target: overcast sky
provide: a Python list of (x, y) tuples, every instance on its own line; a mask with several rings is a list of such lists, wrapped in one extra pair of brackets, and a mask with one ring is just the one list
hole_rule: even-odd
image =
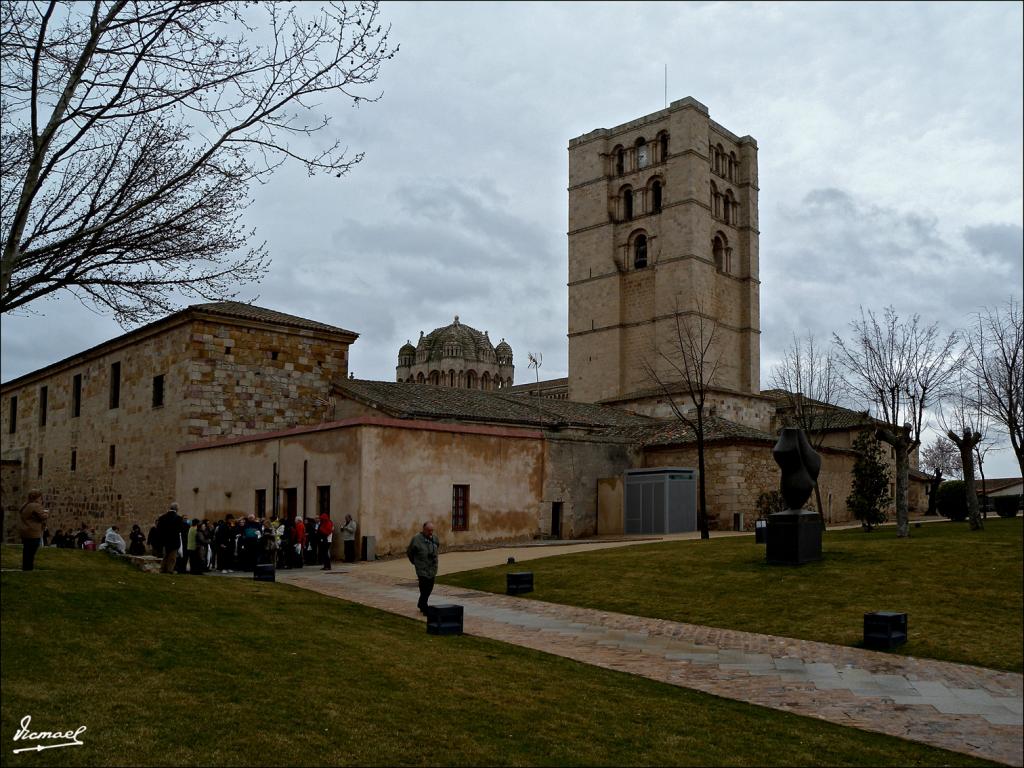
[[(357, 377), (393, 380), (398, 347), (459, 316), (462, 321), (513, 345), (519, 383), (527, 381), (526, 352), (543, 352), (542, 379), (566, 375), (567, 144), (570, 138), (663, 109), (667, 64), (669, 102), (690, 95), (708, 106), (713, 119), (738, 135), (752, 134), (759, 146), (762, 383), (793, 333), (844, 333), (861, 305), (878, 310), (891, 303), (899, 312), (958, 326), (979, 308), (1022, 296), (1022, 134), (1022, 7), (1020, 3), (439, 3), (384, 3), (381, 11), (402, 51), (381, 70), (382, 101), (355, 109), (342, 102), (321, 105), (335, 116), (330, 131), (367, 157), (349, 176), (308, 178), (300, 166), (284, 166), (256, 195), (247, 216), (275, 260), (262, 285), (243, 289), (241, 299), (357, 331), (350, 364)], [(32, 307), (36, 315), (2, 318), (2, 377), (5, 381), (122, 333), (112, 320), (84, 310), (70, 295)], [(1017, 465), (1008, 450), (990, 457), (986, 475), (1016, 475)]]

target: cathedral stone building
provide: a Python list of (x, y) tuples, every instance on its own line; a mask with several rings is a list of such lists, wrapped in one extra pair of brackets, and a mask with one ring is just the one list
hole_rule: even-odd
[(680, 378), (662, 353), (676, 341), (676, 319), (702, 318), (716, 325), (716, 354), (721, 363), (713, 386), (732, 395), (757, 395), (759, 387), (759, 324), (757, 143), (751, 136), (739, 136), (710, 119), (707, 107), (689, 96), (662, 110), (609, 129), (600, 128), (569, 141), (569, 225), (568, 229), (569, 353), (568, 398), (575, 401), (615, 403), (646, 412), (658, 412), (648, 393), (657, 383)]
[(450, 325), (438, 328), (425, 335), (421, 331), (419, 340), (415, 348), (409, 341), (399, 349), (396, 377), (397, 382), (415, 383), (483, 390), (507, 389), (513, 385), (514, 369), (512, 348), (503, 338), (496, 347), (492, 344), (487, 331), (482, 332), (461, 322), (457, 314)]
[[(760, 390), (757, 142), (711, 121), (707, 106), (687, 97), (658, 111), (611, 128), (599, 128), (569, 141), (568, 304), (568, 377), (515, 386), (512, 346), (455, 320), (400, 347), (395, 382), (348, 379), (347, 351), (357, 334), (310, 320), (231, 303), (198, 306), (3, 385), (3, 500), (19, 503), (29, 482), (42, 488), (48, 504), (67, 515), (128, 522), (150, 518), (172, 497), (190, 516), (351, 514), (379, 553), (400, 553), (425, 519), (432, 519), (444, 547), (533, 539), (693, 530), (698, 438), (677, 414), (693, 407), (685, 376), (671, 354), (680, 352), (680, 328), (697, 325), (710, 331), (704, 436), (709, 528), (749, 530), (780, 479), (770, 451), (792, 408), (787, 392)], [(822, 438), (821, 512), (828, 523), (847, 521), (853, 437), (875, 425), (867, 413), (837, 410)], [(911, 492), (911, 507), (924, 508), (923, 494)]]

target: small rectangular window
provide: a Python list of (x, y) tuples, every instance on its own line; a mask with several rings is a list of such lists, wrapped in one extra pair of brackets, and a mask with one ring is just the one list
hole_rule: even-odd
[(283, 515), (285, 519), (294, 519), (297, 514), (297, 488), (283, 488)]
[(77, 467), (77, 451), (73, 448), (71, 452), (70, 463), (70, 471), (76, 471)]
[(255, 492), (255, 514), (257, 519), (265, 517), (266, 513), (266, 489), (257, 489)]
[(15, 434), (17, 427), (17, 403), (18, 399), (16, 395), (10, 397), (9, 406), (9, 434)]
[(42, 478), (43, 474), (44, 456), (40, 453), (37, 458), (37, 477)]
[(116, 463), (116, 445), (109, 445), (109, 453), (108, 462), (110, 467), (114, 467)]
[(80, 416), (81, 410), (82, 384), (82, 374), (77, 374), (73, 377), (72, 400), (72, 417), (76, 418)]
[(451, 529), (454, 531), (468, 531), (469, 485), (453, 485), (452, 522)]
[(162, 407), (164, 403), (164, 375), (162, 374), (153, 377), (152, 396), (152, 407), (155, 408)]
[(120, 395), (120, 380), (121, 366), (120, 362), (111, 363), (110, 370), (110, 390), (109, 405), (110, 409), (115, 409), (119, 407)]
[(41, 427), (45, 427), (47, 422), (48, 400), (48, 386), (41, 386), (39, 392), (39, 424)]
[(331, 511), (330, 504), (330, 484), (316, 487), (317, 499), (317, 515), (326, 514), (329, 516)]

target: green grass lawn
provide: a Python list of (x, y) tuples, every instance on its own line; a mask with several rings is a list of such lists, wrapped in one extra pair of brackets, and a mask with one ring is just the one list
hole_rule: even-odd
[(521, 564), (453, 574), (439, 579), (443, 583), (503, 593), (507, 571), (533, 570), (536, 590), (525, 597), (604, 610), (720, 627), (849, 645), (861, 643), (865, 611), (895, 610), (908, 612), (909, 642), (897, 651), (908, 655), (955, 661), (1020, 672), (1022, 668), (1022, 518), (1011, 519), (988, 519), (984, 532), (970, 532), (966, 523), (931, 523), (912, 529), (911, 539), (897, 539), (892, 528), (865, 533), (859, 529), (825, 533), (822, 561), (797, 567), (770, 566), (765, 563), (765, 549), (752, 536), (641, 545), (558, 556)]
[[(426, 636), (424, 624), (288, 586), (234, 578), (144, 575), (99, 553), (46, 549), (39, 554), (35, 573), (2, 573), (2, 693), (3, 765), (577, 765), (983, 765), (962, 755), (706, 695), (484, 639)], [(11, 738), (26, 713), (35, 729), (71, 729), (85, 724), (84, 746), (13, 756)], [(2, 547), (3, 568), (18, 567), (19, 547)]]

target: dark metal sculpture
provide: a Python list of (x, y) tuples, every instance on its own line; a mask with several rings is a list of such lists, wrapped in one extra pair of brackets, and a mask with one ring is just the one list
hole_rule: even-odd
[(821, 559), (821, 544), (822, 530), (818, 514), (803, 508), (814, 488), (821, 466), (820, 456), (814, 451), (802, 430), (794, 428), (784, 428), (772, 452), (774, 458), (782, 473), (780, 489), (788, 508), (768, 516), (766, 535), (766, 559), (769, 564), (798, 565)]
[(790, 510), (801, 510), (811, 494), (821, 468), (821, 458), (813, 449), (802, 430), (797, 428), (784, 428), (772, 452), (774, 459), (782, 471), (781, 486), (781, 493)]

